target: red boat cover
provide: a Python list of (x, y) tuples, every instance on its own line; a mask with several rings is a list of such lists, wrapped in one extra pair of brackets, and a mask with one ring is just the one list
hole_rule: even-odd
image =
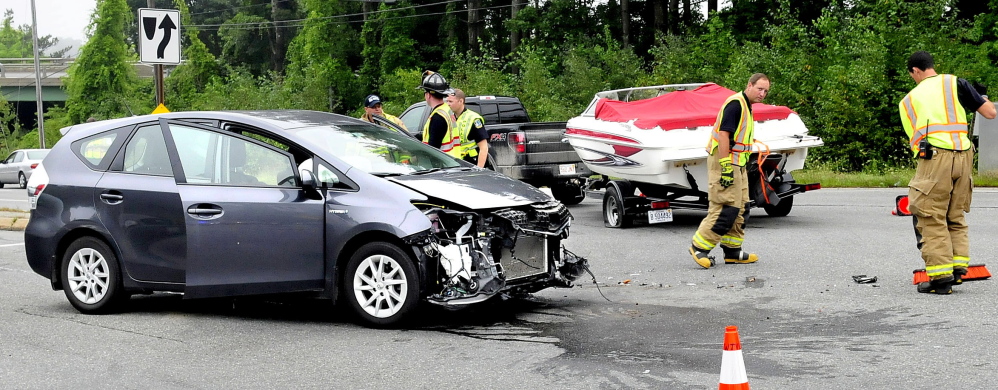
[[(603, 98), (597, 102), (595, 114), (597, 119), (616, 122), (627, 122), (633, 119), (636, 127), (643, 129), (652, 129), (657, 126), (665, 130), (706, 126), (714, 125), (717, 115), (725, 100), (736, 92), (712, 83), (687, 91), (677, 91), (653, 98), (630, 102), (625, 102)], [(757, 122), (775, 119), (786, 119), (793, 111), (786, 107), (755, 103), (752, 107), (754, 118)]]

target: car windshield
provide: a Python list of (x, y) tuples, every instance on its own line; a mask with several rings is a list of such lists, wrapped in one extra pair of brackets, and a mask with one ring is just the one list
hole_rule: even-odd
[(27, 158), (30, 160), (41, 160), (45, 158), (45, 156), (50, 152), (47, 150), (40, 150), (38, 151), (27, 151)]
[(442, 169), (463, 167), (460, 161), (410, 137), (380, 126), (366, 124), (311, 127), (294, 130), (298, 135), (351, 165), (355, 168), (371, 174), (380, 176), (399, 175), (435, 171)]

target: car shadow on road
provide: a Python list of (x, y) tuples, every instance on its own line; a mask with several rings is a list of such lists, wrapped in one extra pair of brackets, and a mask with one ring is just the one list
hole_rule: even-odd
[[(278, 296), (254, 296), (231, 298), (213, 298), (185, 300), (181, 294), (156, 293), (158, 294), (133, 296), (122, 308), (120, 315), (167, 313), (178, 313), (229, 318), (309, 323), (355, 323), (353, 316), (345, 306), (332, 304), (330, 300), (314, 298), (308, 295), (287, 294)], [(504, 322), (515, 321), (518, 314), (551, 305), (530, 295), (519, 298), (504, 299), (498, 298), (469, 307), (458, 309), (448, 309), (423, 302), (403, 326), (409, 329), (422, 329), (446, 327), (485, 326)]]

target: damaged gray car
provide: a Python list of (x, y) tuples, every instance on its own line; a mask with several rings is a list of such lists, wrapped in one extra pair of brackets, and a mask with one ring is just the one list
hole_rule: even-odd
[(84, 124), (62, 129), (64, 135), (28, 182), (32, 212), (25, 234), (26, 256), (33, 270), (46, 278), (82, 313), (99, 313), (120, 310), (131, 295), (168, 291), (196, 298), (306, 292), (347, 305), (361, 322), (374, 326), (394, 325), (410, 316), (420, 300), (455, 309), (505, 294), (531, 293), (550, 287), (569, 287), (587, 268), (586, 261), (563, 248), (573, 218), (566, 207), (532, 186), (460, 161), (397, 131), (339, 115), (307, 111), (260, 111), (252, 112), (186, 112), (125, 118)]

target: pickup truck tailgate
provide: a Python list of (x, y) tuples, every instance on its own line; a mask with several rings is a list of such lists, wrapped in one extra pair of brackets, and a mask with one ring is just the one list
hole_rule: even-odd
[(526, 134), (526, 159), (525, 163), (530, 165), (543, 164), (578, 163), (581, 159), (570, 144), (561, 141), (564, 137), (565, 123), (561, 122), (543, 123), (522, 124), (519, 129)]

